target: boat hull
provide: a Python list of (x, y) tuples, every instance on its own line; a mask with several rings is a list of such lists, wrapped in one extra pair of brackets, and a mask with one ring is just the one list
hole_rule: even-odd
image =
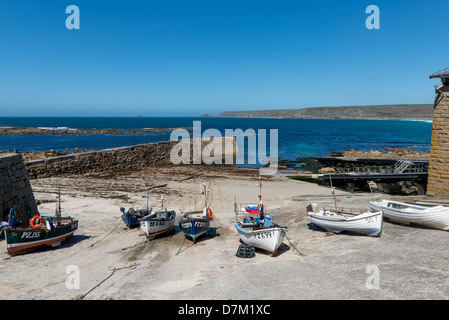
[(14, 228), (6, 228), (4, 229), (7, 245), (7, 250), (10, 255), (15, 255), (42, 246), (54, 246), (58, 245), (63, 241), (72, 236), (78, 227), (78, 220), (73, 220), (57, 227), (52, 231), (48, 231), (43, 228), (36, 229), (32, 228), (26, 228), (22, 229)]
[(139, 226), (140, 224), (140, 220), (141, 216), (139, 215), (130, 214), (126, 213), (128, 214), (122, 214), (122, 216), (121, 216), (123, 221), (129, 228), (133, 228)]
[(383, 220), (383, 216), (381, 211), (371, 212), (367, 212), (354, 216), (347, 216), (343, 217), (339, 215), (334, 215), (331, 213), (326, 214), (322, 211), (318, 212), (308, 212), (308, 219), (316, 225), (328, 231), (339, 233), (344, 231), (367, 235), (370, 236), (380, 236), (382, 232)]
[(202, 219), (192, 219), (186, 218), (188, 219), (183, 219), (179, 221), (179, 225), (186, 236), (190, 238), (195, 242), (198, 237), (205, 234), (208, 230), (210, 226), (210, 220), (201, 218)]
[(245, 228), (241, 227), (238, 223), (234, 223), (240, 237), (241, 241), (248, 245), (264, 250), (268, 252), (272, 255), (276, 254), (279, 247), (284, 241), (285, 237), (286, 228), (280, 227), (265, 227)]
[(174, 219), (166, 220), (154, 219), (146, 221), (142, 221), (140, 222), (140, 226), (143, 231), (147, 237), (151, 238), (156, 236), (162, 234), (169, 232), (174, 226), (175, 219), (173, 218)]
[[(382, 211), (385, 217), (392, 221), (407, 224), (413, 223), (425, 226), (431, 228), (439, 229), (449, 231), (449, 208), (441, 206), (429, 207), (409, 204), (393, 201), (384, 200), (380, 202), (370, 201), (370, 208), (374, 210), (378, 210)], [(405, 209), (394, 208), (399, 206), (405, 208)]]

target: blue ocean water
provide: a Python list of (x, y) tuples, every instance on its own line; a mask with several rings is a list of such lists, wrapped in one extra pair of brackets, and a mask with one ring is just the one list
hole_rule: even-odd
[[(261, 129), (267, 129), (267, 143), (269, 139), (269, 129), (278, 129), (278, 145), (279, 159), (290, 160), (295, 160), (299, 157), (320, 157), (327, 156), (332, 152), (344, 151), (354, 149), (362, 151), (375, 150), (382, 150), (386, 147), (402, 147), (409, 148), (419, 151), (428, 151), (430, 147), (432, 125), (431, 121), (385, 120), (312, 119), (267, 119), (245, 118), (204, 118), (182, 117), (129, 117), (125, 118), (117, 117), (0, 117), (0, 126), (35, 127), (66, 127), (74, 129), (97, 129), (114, 128), (121, 129), (144, 128), (166, 128), (193, 127), (193, 121), (201, 121), (201, 131), (212, 128), (217, 129), (224, 135), (226, 129), (254, 129), (256, 133)], [(63, 152), (67, 148), (100, 149), (169, 140), (171, 131), (166, 132), (129, 135), (82, 135), (78, 136), (64, 135), (15, 135), (14, 140), (12, 136), (0, 136), (0, 150), (14, 150), (14, 143), (18, 152), (55, 150)], [(269, 157), (269, 147), (266, 153)]]

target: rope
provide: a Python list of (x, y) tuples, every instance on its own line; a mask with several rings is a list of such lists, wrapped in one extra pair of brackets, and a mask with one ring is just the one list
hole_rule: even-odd
[(183, 242), (181, 246), (176, 254), (177, 256), (180, 252), (181, 248), (182, 248), (187, 237), (187, 233), (184, 238)]
[(302, 256), (307, 256), (301, 252), (295, 247), (287, 236), (285, 232), (284, 231), (284, 235), (292, 247)]
[(98, 243), (103, 240), (115, 230), (121, 223), (121, 222), (119, 223), (112, 229), (101, 239), (94, 243), (88, 246), (91, 247), (92, 247)]
[(113, 266), (109, 266), (108, 269), (113, 271), (112, 272), (112, 273), (95, 286), (89, 290), (86, 294), (83, 295), (83, 294), (78, 295), (74, 298), (77, 300), (82, 300), (91, 292), (98, 287), (108, 279), (116, 272), (114, 271), (125, 269), (129, 269), (133, 270), (136, 269), (137, 265), (140, 265), (140, 263), (132, 263), (131, 265), (119, 268)]

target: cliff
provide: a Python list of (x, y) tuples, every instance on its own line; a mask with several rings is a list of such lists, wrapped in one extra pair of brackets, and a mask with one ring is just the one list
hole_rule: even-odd
[[(272, 118), (325, 119), (404, 119), (431, 120), (433, 117), (433, 104), (418, 104), (416, 105), (389, 105), (367, 106), (353, 106), (331, 107), (317, 107), (297, 109), (264, 110), (246, 111), (227, 111), (220, 113), (217, 117), (252, 118)], [(202, 117), (210, 117), (211, 115), (206, 114)]]

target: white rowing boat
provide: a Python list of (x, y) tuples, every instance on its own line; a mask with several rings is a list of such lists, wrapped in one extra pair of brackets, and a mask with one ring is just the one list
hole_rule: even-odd
[(377, 211), (382, 211), (385, 217), (392, 221), (404, 224), (416, 223), (424, 226), (449, 231), (449, 207), (439, 205), (435, 206), (426, 206), (406, 203), (383, 199), (381, 202), (370, 201), (370, 208)]
[(334, 187), (332, 185), (332, 179), (330, 175), (330, 184), (332, 192), (334, 198), (335, 210), (318, 210), (318, 207), (316, 203), (310, 204), (307, 208), (308, 219), (318, 226), (328, 231), (339, 233), (344, 231), (378, 237), (382, 234), (383, 219), (383, 215), (381, 211), (375, 210), (375, 212), (366, 211), (354, 212), (350, 209), (337, 208), (337, 201)]
[(372, 236), (380, 236), (382, 232), (383, 219), (381, 211), (372, 212), (350, 213), (343, 210), (331, 211), (325, 210), (321, 210), (316, 212), (310, 211), (308, 213), (308, 219), (316, 225), (328, 231), (339, 233), (344, 231), (357, 233)]

